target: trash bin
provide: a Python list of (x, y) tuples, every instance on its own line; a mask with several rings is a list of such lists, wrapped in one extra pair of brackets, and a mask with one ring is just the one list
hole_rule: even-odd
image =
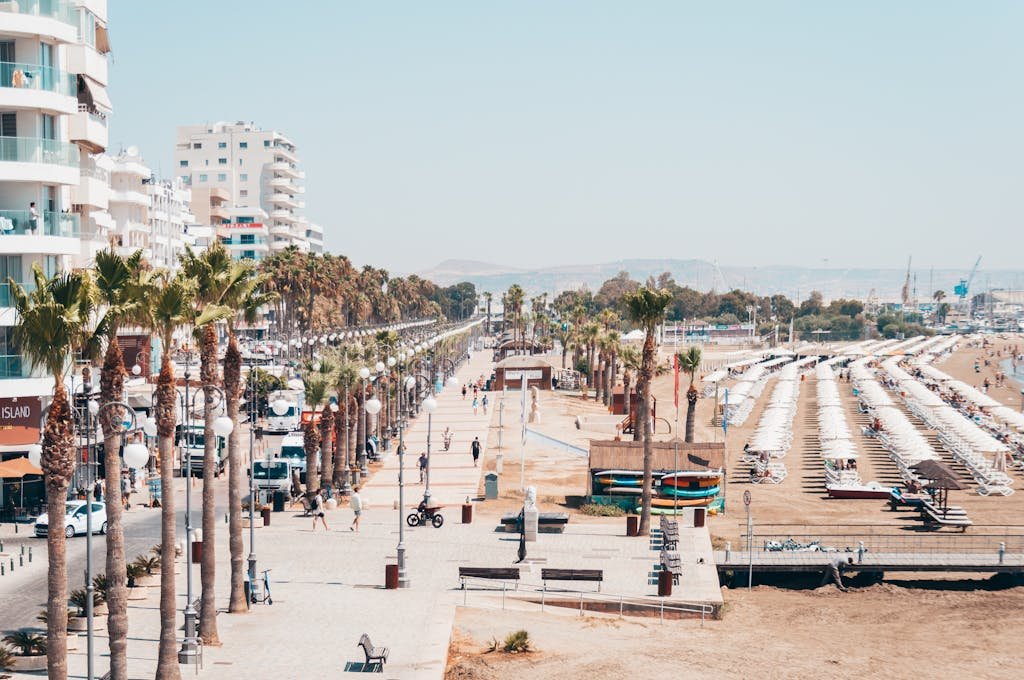
[(282, 491), (275, 491), (273, 495), (273, 512), (283, 512), (285, 509), (285, 493)]
[(203, 541), (193, 541), (191, 549), (192, 564), (200, 564), (202, 559), (203, 551)]
[(627, 515), (626, 518), (627, 523), (626, 526), (627, 536), (634, 537), (639, 535), (639, 523), (640, 517), (636, 515)]
[(658, 571), (658, 596), (663, 597), (667, 597), (671, 596), (673, 583), (672, 573), (666, 570)]
[(387, 564), (385, 568), (385, 589), (397, 589), (399, 585), (399, 570), (397, 564)]
[(462, 524), (468, 524), (472, 522), (473, 508), (472, 504), (462, 504)]
[(706, 518), (706, 508), (699, 507), (694, 509), (694, 520), (693, 527), (704, 527)]
[(269, 526), (270, 522), (271, 514), (271, 509), (264, 506), (260, 511), (263, 521), (264, 527)]
[(489, 473), (485, 475), (485, 499), (493, 500), (498, 498), (498, 475), (494, 473)]

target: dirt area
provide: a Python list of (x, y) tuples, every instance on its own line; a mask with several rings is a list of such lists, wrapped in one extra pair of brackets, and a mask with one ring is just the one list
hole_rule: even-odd
[[(1015, 632), (1024, 622), (1024, 588), (995, 591), (982, 590), (960, 591), (926, 589), (885, 584), (843, 593), (830, 586), (810, 591), (788, 591), (765, 587), (728, 592), (727, 614), (722, 621), (675, 621), (662, 624), (655, 619), (635, 619), (467, 608), (458, 610), (446, 680), (510, 680), (515, 679), (614, 678), (641, 668), (640, 677), (733, 678), (845, 678), (910, 673), (917, 677), (946, 678), (1019, 678), (1022, 654), (1015, 644)], [(527, 630), (536, 651), (525, 654), (486, 653), (490, 638), (502, 639), (517, 628)]]

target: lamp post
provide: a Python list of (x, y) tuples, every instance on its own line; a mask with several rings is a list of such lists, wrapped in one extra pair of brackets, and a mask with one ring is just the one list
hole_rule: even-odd
[(248, 605), (254, 601), (254, 586), (256, 582), (256, 572), (257, 560), (255, 552), (254, 509), (256, 501), (256, 489), (254, 459), (255, 442), (254, 440), (257, 415), (256, 400), (257, 395), (253, 362), (250, 360), (248, 378), (250, 391), (249, 400), (249, 495), (249, 531), (250, 550), (247, 560), (250, 589)]
[(357, 441), (356, 451), (357, 457), (357, 463), (360, 469), (359, 471), (361, 478), (365, 478), (368, 474), (366, 443), (369, 433), (368, 427), (369, 423), (368, 415), (370, 410), (366, 407), (368, 403), (365, 399), (366, 397), (366, 383), (370, 376), (370, 369), (365, 366), (359, 369), (359, 376), (361, 380), (361, 393), (364, 399), (363, 428), (363, 442)]

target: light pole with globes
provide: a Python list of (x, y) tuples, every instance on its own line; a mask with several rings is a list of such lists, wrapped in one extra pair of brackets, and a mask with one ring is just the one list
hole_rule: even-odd
[(368, 402), (366, 398), (367, 390), (366, 383), (370, 376), (371, 372), (369, 368), (364, 366), (360, 368), (358, 373), (361, 381), (360, 388), (365, 411), (361, 414), (363, 427), (363, 434), (362, 441), (357, 440), (356, 452), (359, 469), (360, 479), (364, 479), (368, 474), (366, 443), (369, 433), (368, 429), (369, 421), (368, 416), (369, 410), (367, 407)]

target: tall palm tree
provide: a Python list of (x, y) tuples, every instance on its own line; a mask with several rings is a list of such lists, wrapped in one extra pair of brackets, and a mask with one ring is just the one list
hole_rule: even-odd
[(47, 663), (48, 677), (55, 680), (65, 680), (67, 676), (67, 576), (65, 535), (57, 520), (64, 516), (68, 487), (75, 468), (75, 446), (72, 415), (63, 378), (70, 356), (84, 346), (93, 311), (91, 280), (87, 274), (79, 272), (61, 274), (47, 280), (38, 265), (33, 265), (35, 290), (28, 294), (18, 282), (8, 281), (18, 316), (12, 337), (32, 366), (44, 367), (54, 380), (53, 397), (49, 406), (42, 436), (41, 465), (51, 529), (47, 536)]
[(156, 676), (157, 680), (179, 680), (181, 676), (177, 657), (175, 564), (176, 528), (174, 486), (174, 452), (177, 398), (174, 369), (171, 356), (174, 334), (177, 329), (196, 321), (192, 299), (192, 281), (181, 275), (171, 277), (163, 271), (144, 309), (150, 320), (145, 325), (159, 336), (161, 345), (161, 366), (156, 388), (156, 413), (159, 461), (162, 493), (161, 506), (161, 538), (160, 633)]
[(225, 297), (231, 289), (233, 264), (230, 255), (220, 242), (216, 242), (198, 256), (188, 246), (182, 258), (182, 272), (194, 281), (195, 291), (194, 301), (202, 319), (196, 322), (196, 335), (200, 345), (200, 376), (204, 393), (204, 443), (202, 503), (202, 528), (203, 548), (200, 569), (201, 587), (200, 628), (203, 644), (209, 646), (221, 645), (217, 628), (216, 585), (216, 529), (217, 525), (214, 486), (216, 469), (215, 450), (219, 444), (219, 439), (212, 430), (216, 414), (214, 406), (219, 402), (215, 388), (220, 386), (217, 323), (231, 316), (232, 310), (223, 304)]
[(335, 374), (335, 386), (339, 399), (339, 410), (336, 414), (336, 432), (333, 477), (333, 486), (343, 488), (349, 481), (350, 468), (351, 436), (355, 415), (352, 394), (358, 382), (358, 377), (355, 367), (348, 363), (342, 363)]
[(689, 386), (686, 393), (687, 401), (687, 407), (685, 437), (685, 441), (689, 443), (694, 441), (694, 425), (698, 392), (695, 386), (696, 375), (702, 365), (702, 352), (700, 346), (691, 346), (684, 352), (677, 355), (680, 370), (684, 371), (689, 376)]
[(602, 394), (603, 402), (607, 407), (611, 402), (611, 395), (614, 387), (619, 353), (621, 352), (621, 339), (618, 331), (610, 330), (603, 334), (598, 343), (606, 359), (604, 372), (601, 377), (603, 385)]
[(515, 343), (522, 337), (520, 333), (520, 325), (522, 318), (522, 308), (525, 297), (525, 292), (522, 287), (517, 284), (513, 284), (508, 290), (507, 295), (507, 306), (504, 311), (506, 318), (509, 311), (511, 311), (513, 316), (513, 347), (516, 347)]
[[(657, 324), (663, 319), (666, 308), (673, 298), (669, 292), (642, 287), (635, 292), (627, 294), (624, 298), (631, 320), (645, 330), (645, 339), (642, 352), (642, 360), (638, 383), (640, 402), (638, 406), (638, 419), (642, 428), (643, 458), (644, 473), (641, 500), (642, 509), (639, 530), (640, 535), (648, 535), (650, 526), (653, 474), (653, 435), (650, 414), (650, 388), (654, 373), (656, 348), (655, 343), (655, 333)], [(635, 431), (638, 424), (634, 424)]]
[[(104, 463), (107, 501), (106, 573), (108, 581), (106, 600), (108, 611), (108, 629), (111, 679), (126, 680), (127, 676), (128, 597), (126, 560), (122, 519), (121, 480), (122, 463), (120, 457), (122, 434), (123, 408), (104, 408), (98, 415), (104, 438)], [(139, 304), (148, 297), (142, 289), (148, 285), (149, 274), (145, 272), (141, 249), (126, 259), (109, 248), (96, 253), (94, 268), (94, 288), (99, 302), (105, 310), (96, 332), (107, 343), (100, 379), (100, 401), (105, 404), (123, 401), (126, 370), (117, 336), (120, 328), (139, 319)]]
[(316, 371), (309, 371), (303, 378), (305, 389), (305, 402), (311, 413), (309, 421), (304, 424), (304, 448), (306, 455), (306, 486), (305, 490), (308, 494), (317, 488), (318, 478), (318, 463), (317, 456), (321, 441), (321, 435), (315, 417), (317, 410), (327, 397), (328, 391), (328, 380), (326, 375)]
[[(634, 347), (627, 346), (622, 348), (620, 354), (623, 367), (624, 407), (624, 413), (630, 418), (632, 414), (633, 373), (639, 371), (641, 364), (641, 357)], [(638, 430), (633, 422), (632, 424), (633, 428), (634, 440), (639, 439)]]
[(580, 329), (580, 343), (585, 348), (587, 360), (588, 389), (582, 390), (583, 398), (587, 399), (589, 387), (594, 386), (595, 366), (595, 349), (597, 341), (601, 333), (601, 328), (599, 324), (595, 322), (588, 322)]

